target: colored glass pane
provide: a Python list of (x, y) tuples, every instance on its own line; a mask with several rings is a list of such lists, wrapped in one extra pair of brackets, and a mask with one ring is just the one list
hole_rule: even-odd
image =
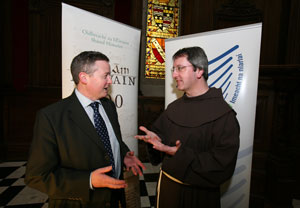
[(146, 33), (146, 59), (145, 78), (164, 79), (165, 77), (165, 39), (179, 36), (178, 35), (179, 11), (179, 5), (178, 0), (148, 0), (147, 22)]

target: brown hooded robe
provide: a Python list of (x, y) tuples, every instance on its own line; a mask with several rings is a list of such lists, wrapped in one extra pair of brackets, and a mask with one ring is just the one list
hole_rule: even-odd
[(231, 177), (235, 168), (239, 146), (239, 134), (240, 130), (235, 111), (224, 101), (221, 90), (214, 88), (210, 88), (205, 94), (195, 97), (188, 97), (185, 95), (170, 104), (153, 125), (152, 129), (161, 138), (163, 143), (170, 146), (175, 146), (176, 139), (181, 141), (181, 146), (174, 156), (163, 154), (151, 148), (153, 147), (148, 148), (151, 162), (155, 164), (162, 162), (162, 170), (172, 177), (185, 184), (176, 182), (163, 174), (159, 183), (158, 192), (158, 207), (162, 208), (167, 207), (187, 207), (220, 208), (220, 185)]

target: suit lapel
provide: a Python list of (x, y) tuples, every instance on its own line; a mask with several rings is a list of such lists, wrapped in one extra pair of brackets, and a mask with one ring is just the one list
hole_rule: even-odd
[(74, 92), (73, 93), (70, 97), (71, 101), (71, 106), (69, 109), (69, 114), (70, 118), (77, 126), (79, 128), (86, 134), (87, 134), (89, 139), (90, 139), (94, 142), (102, 149), (105, 151), (105, 149), (102, 143), (100, 138), (95, 129), (87, 114), (80, 103)]

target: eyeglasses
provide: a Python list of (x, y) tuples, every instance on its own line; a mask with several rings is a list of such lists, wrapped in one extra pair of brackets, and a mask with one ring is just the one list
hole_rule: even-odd
[(186, 67), (194, 66), (192, 65), (188, 65), (186, 66), (182, 66), (172, 67), (171, 71), (172, 71), (173, 74), (175, 71), (178, 73), (182, 72), (182, 70), (183, 72)]

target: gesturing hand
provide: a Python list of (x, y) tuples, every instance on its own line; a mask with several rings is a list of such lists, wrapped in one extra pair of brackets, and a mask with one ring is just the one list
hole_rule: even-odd
[(176, 142), (176, 146), (171, 147), (171, 146), (166, 145), (161, 142), (162, 140), (153, 132), (142, 126), (139, 127), (140, 130), (145, 132), (146, 135), (136, 135), (135, 138), (138, 139), (142, 140), (153, 145), (153, 148), (162, 152), (164, 152), (170, 155), (174, 155), (177, 151), (181, 145), (181, 143), (178, 139)]
[(119, 180), (104, 174), (111, 171), (112, 170), (112, 166), (106, 166), (108, 167), (99, 168), (95, 170), (91, 173), (91, 182), (93, 187), (96, 188), (101, 188), (105, 187), (113, 189), (127, 188), (127, 183), (126, 185), (125, 180)]
[(129, 152), (128, 151), (124, 159), (124, 163), (126, 167), (126, 169), (128, 172), (130, 168), (132, 172), (135, 175), (140, 174), (138, 175), (142, 175), (142, 171), (141, 171), (140, 167), (144, 170), (146, 169), (142, 162), (136, 157), (134, 156), (134, 152), (132, 151)]
[[(145, 127), (144, 126), (140, 126), (139, 128), (140, 130), (145, 132), (147, 134), (145, 135), (136, 135), (135, 138), (138, 139), (142, 140), (149, 143), (155, 142), (153, 141), (156, 140), (160, 142), (161, 142), (161, 139), (153, 132), (149, 130)], [(150, 142), (151, 141), (153, 142)]]

